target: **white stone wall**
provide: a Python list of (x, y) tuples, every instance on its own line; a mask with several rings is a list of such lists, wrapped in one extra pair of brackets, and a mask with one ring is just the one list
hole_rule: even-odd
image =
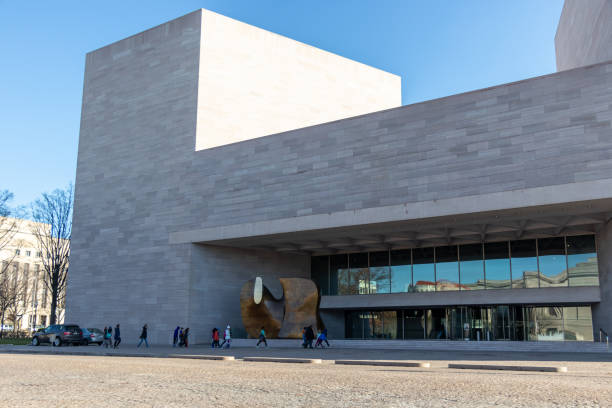
[(401, 106), (401, 78), (397, 76), (209, 11), (202, 10), (202, 32), (198, 89), (198, 128), (196, 138), (196, 149), (200, 150), (372, 112)]

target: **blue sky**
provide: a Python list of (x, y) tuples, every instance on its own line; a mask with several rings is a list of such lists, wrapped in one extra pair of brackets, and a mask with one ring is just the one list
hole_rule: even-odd
[(0, 152), (0, 190), (8, 189), (15, 194), (14, 205), (26, 205), (43, 192), (64, 186), (75, 178), (85, 53), (200, 8), (204, 8), (402, 76), (403, 103), (408, 104), (555, 72), (554, 36), (564, 0), (375, 0), (300, 1), (264, 0), (108, 1), (100, 2), (76, 1), (16, 1), (0, 0)]

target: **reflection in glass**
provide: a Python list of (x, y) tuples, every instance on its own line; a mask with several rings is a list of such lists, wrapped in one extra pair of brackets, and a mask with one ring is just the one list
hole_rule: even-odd
[(424, 315), (422, 309), (410, 309), (404, 311), (404, 321), (403, 325), (404, 329), (404, 339), (423, 339), (425, 331), (424, 329), (425, 325)]
[(383, 326), (382, 339), (397, 339), (398, 331), (398, 320), (396, 311), (384, 311), (381, 312), (383, 319)]
[(540, 272), (540, 287), (553, 287), (568, 286), (567, 266), (565, 252), (565, 243), (563, 237), (556, 237), (552, 238), (538, 239), (539, 268)]
[(371, 312), (364, 312), (363, 314), (365, 318), (364, 321), (364, 330), (365, 338), (383, 338), (383, 317), (382, 312), (375, 311)]
[(593, 341), (593, 331), (591, 310), (590, 306), (537, 306), (490, 305), (492, 306), (461, 306), (424, 309), (364, 311), (350, 311), (345, 313), (345, 338), (393, 339), (397, 338), (412, 339), (447, 339), (458, 340), (465, 339), (487, 341), (499, 340), (527, 341)]
[(394, 250), (390, 252), (391, 268), (391, 292), (395, 293), (412, 291), (412, 276), (411, 253), (411, 249), (405, 250)]
[(483, 250), (481, 244), (471, 244), (469, 245), (463, 245), (459, 247), (460, 261), (460, 277), (462, 290), (466, 290), (485, 289)]
[(429, 309), (425, 311), (426, 317), (426, 333), (428, 339), (447, 339), (446, 322), (446, 309), (442, 308), (435, 309)]
[(562, 307), (535, 307), (537, 341), (560, 341), (564, 340), (563, 330)]
[(369, 284), (368, 253), (354, 253), (349, 255), (349, 265), (350, 269), (349, 286), (349, 294), (355, 295), (356, 294), (369, 294)]
[(415, 292), (426, 292), (435, 291), (435, 281), (434, 258), (434, 248), (416, 248), (412, 250), (413, 256), (413, 284)]
[(598, 271), (598, 262), (595, 244), (595, 239), (594, 235), (584, 235), (582, 236), (569, 236), (566, 238), (568, 259), (568, 264), (569, 286), (599, 286)]
[(334, 255), (330, 256), (330, 295), (346, 295), (349, 291), (348, 287), (349, 283), (348, 262), (348, 254), (342, 254), (338, 255)]
[(513, 288), (538, 288), (538, 268), (536, 246), (536, 240), (520, 240), (510, 242), (511, 250), (512, 284)]
[(363, 312), (357, 311), (346, 312), (345, 329), (345, 338), (363, 338), (363, 322), (361, 316)]
[(458, 256), (458, 251), (457, 246), (447, 246), (443, 247), (437, 247), (435, 251), (436, 265), (436, 291), (448, 291), (459, 290), (459, 279)]
[(508, 242), (495, 242), (484, 244), (486, 282), (486, 289), (511, 289), (511, 284), (509, 250)]
[(311, 278), (317, 285), (319, 289), (321, 295), (329, 295), (329, 256), (313, 256), (311, 259)]
[(369, 254), (370, 276), (370, 293), (374, 294), (377, 293), (390, 293), (390, 278), (389, 255), (389, 251), (381, 251), (379, 252), (372, 252)]
[(563, 307), (564, 337), (566, 341), (593, 341), (593, 333), (591, 309), (589, 306), (581, 306), (577, 307)]

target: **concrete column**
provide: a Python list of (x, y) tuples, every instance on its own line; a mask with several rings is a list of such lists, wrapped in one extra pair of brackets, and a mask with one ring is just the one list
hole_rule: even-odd
[(608, 222), (597, 234), (599, 273), (600, 293), (601, 299), (600, 303), (595, 304), (592, 306), (594, 338), (599, 339), (599, 329), (601, 328), (612, 334), (612, 222)]

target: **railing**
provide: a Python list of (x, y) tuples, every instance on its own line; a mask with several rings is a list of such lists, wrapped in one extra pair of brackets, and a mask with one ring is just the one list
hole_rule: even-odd
[(603, 342), (604, 336), (607, 348), (609, 348), (609, 337), (607, 332), (600, 328), (599, 331), (600, 342)]

